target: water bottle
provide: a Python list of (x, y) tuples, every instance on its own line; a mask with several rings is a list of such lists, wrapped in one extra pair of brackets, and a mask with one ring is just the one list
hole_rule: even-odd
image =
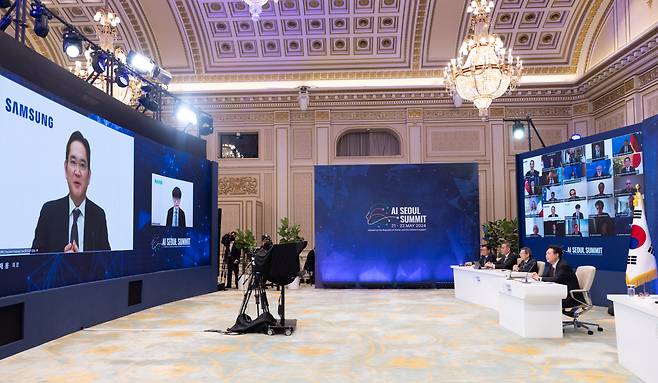
[(635, 295), (635, 286), (633, 285), (629, 285), (627, 288), (627, 293), (629, 297), (634, 297)]

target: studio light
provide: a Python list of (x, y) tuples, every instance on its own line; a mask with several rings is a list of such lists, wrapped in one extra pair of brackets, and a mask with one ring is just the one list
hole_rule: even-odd
[(213, 118), (209, 115), (205, 113), (201, 112), (198, 117), (198, 131), (200, 136), (206, 136), (212, 134), (214, 130), (213, 125)]
[(67, 56), (71, 58), (75, 58), (79, 56), (83, 51), (82, 40), (78, 33), (71, 29), (67, 29), (63, 35), (63, 49)]
[(571, 141), (573, 141), (581, 139), (583, 137), (580, 134), (576, 133), (574, 133), (570, 138)]
[(159, 111), (159, 104), (157, 99), (156, 90), (149, 84), (147, 84), (142, 86), (143, 95), (139, 97), (138, 101), (141, 106), (148, 110), (155, 112)]
[(107, 54), (104, 52), (99, 50), (95, 50), (97, 51), (92, 52), (91, 56), (92, 60), (92, 67), (96, 73), (103, 73), (106, 71), (107, 67)]
[(153, 74), (153, 78), (157, 81), (164, 85), (169, 85), (173, 77), (172, 77), (171, 73), (159, 67), (156, 67)]
[(525, 125), (520, 121), (515, 121), (513, 125), (512, 131), (514, 139), (523, 139), (525, 135)]
[(127, 87), (129, 85), (130, 81), (130, 73), (125, 67), (121, 66), (116, 69), (115, 74), (115, 83), (116, 83), (118, 87), (123, 88)]
[(197, 125), (198, 120), (197, 113), (193, 110), (186, 104), (180, 101), (176, 106), (176, 116), (179, 121), (185, 124)]
[(4, 8), (9, 8), (12, 4), (10, 0), (0, 0), (0, 8), (6, 9)]
[(130, 51), (127, 58), (127, 64), (136, 71), (142, 74), (149, 74), (153, 73), (156, 66), (154, 62), (149, 58), (141, 54), (134, 51)]
[(34, 26), (34, 31), (37, 36), (44, 38), (48, 35), (49, 31), (49, 22), (48, 24), (49, 17), (46, 11), (42, 5), (38, 4), (33, 6), (29, 14), (35, 19)]

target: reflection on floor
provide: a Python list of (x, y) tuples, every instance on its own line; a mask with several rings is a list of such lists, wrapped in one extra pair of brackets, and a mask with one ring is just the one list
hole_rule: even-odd
[[(299, 319), (299, 329), (291, 337), (258, 335), (229, 336), (203, 331), (214, 328), (225, 329), (233, 323), (243, 295), (235, 290), (220, 292), (160, 306), (73, 334), (0, 361), (3, 382), (225, 382), (406, 382), (635, 382), (640, 381), (618, 364), (613, 319), (601, 308), (586, 314), (586, 320), (599, 321), (606, 331), (591, 336), (568, 329), (564, 340), (526, 340), (498, 327), (497, 312), (455, 300), (452, 290), (318, 290), (308, 287), (286, 293), (288, 317)], [(276, 312), (277, 293), (268, 289), (272, 313)]]

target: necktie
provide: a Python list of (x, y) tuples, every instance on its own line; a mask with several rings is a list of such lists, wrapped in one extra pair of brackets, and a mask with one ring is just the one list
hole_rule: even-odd
[(550, 275), (548, 276), (553, 277), (555, 276), (555, 268), (552, 264), (551, 266)]
[(79, 239), (77, 221), (81, 213), (81, 211), (77, 208), (73, 210), (73, 222), (70, 235), (70, 243), (71, 243), (75, 242), (78, 247), (80, 246)]
[(174, 215), (173, 226), (178, 226), (178, 210), (176, 207), (174, 210)]

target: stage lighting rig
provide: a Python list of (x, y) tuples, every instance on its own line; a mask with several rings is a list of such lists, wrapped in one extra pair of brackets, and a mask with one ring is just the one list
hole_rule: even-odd
[(34, 31), (36, 35), (42, 38), (48, 37), (49, 29), (49, 20), (52, 16), (45, 6), (39, 2), (33, 2), (30, 14), (35, 20), (34, 25)]
[(141, 54), (134, 51), (130, 51), (127, 57), (127, 65), (133, 69), (140, 74), (145, 75), (152, 75), (156, 67), (155, 63), (149, 58)]
[(78, 33), (74, 29), (69, 28), (64, 32), (63, 37), (63, 49), (67, 56), (71, 58), (75, 58), (79, 56), (83, 51), (83, 46), (82, 39)]
[(546, 146), (539, 132), (530, 117), (525, 118), (509, 119), (503, 119), (503, 121), (508, 122), (513, 122), (512, 131), (513, 138), (517, 140), (524, 138), (525, 134), (526, 124), (528, 131), (528, 150), (531, 151), (532, 149), (532, 145), (531, 132), (534, 131), (542, 146), (542, 147), (546, 147)]
[(144, 108), (144, 111), (148, 110), (155, 113), (159, 112), (159, 93), (157, 88), (151, 84), (147, 84), (142, 86), (142, 90), (143, 94), (139, 97), (138, 101), (140, 105)]
[(115, 82), (120, 88), (124, 88), (128, 86), (130, 82), (130, 72), (121, 64), (116, 68), (115, 73)]
[(206, 136), (212, 134), (214, 130), (213, 123), (213, 118), (208, 114), (204, 112), (198, 112), (198, 132), (200, 136)]
[(188, 125), (197, 125), (198, 119), (197, 112), (193, 110), (190, 106), (183, 102), (178, 102), (176, 105), (175, 112), (176, 118), (181, 122)]
[(108, 65), (108, 57), (107, 53), (101, 50), (96, 50), (91, 53), (92, 63), (92, 67), (94, 71), (99, 74), (104, 73), (107, 69)]

